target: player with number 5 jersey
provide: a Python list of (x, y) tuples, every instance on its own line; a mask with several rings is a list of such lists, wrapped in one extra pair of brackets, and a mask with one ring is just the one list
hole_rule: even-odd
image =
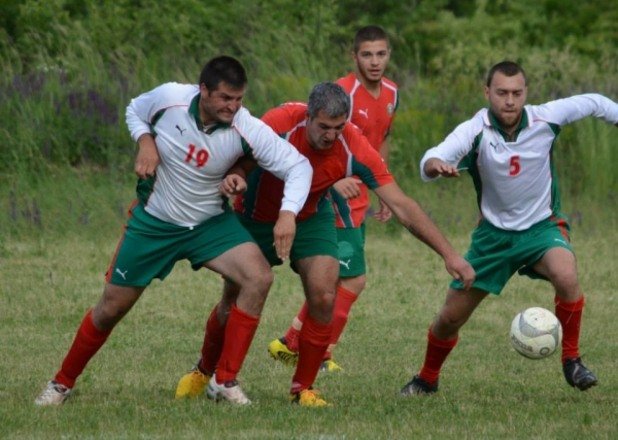
[(615, 125), (618, 121), (618, 104), (600, 94), (586, 94), (553, 101), (540, 105), (526, 105), (527, 89), (526, 77), (522, 68), (514, 62), (504, 61), (493, 66), (488, 73), (484, 94), (490, 107), (480, 110), (473, 118), (459, 125), (443, 142), (427, 151), (420, 162), (421, 176), (425, 181), (440, 177), (457, 177), (462, 169), (468, 169), (475, 186), (481, 219), (472, 236), (472, 242), (466, 256), (478, 274), (471, 290), (463, 291), (461, 283), (454, 281), (450, 286), (445, 303), (429, 329), (425, 361), (420, 371), (401, 391), (403, 395), (430, 394), (438, 390), (438, 379), (442, 365), (457, 342), (459, 330), (488, 293), (499, 295), (506, 283), (515, 273), (549, 281), (555, 290), (555, 313), (563, 327), (562, 358), (563, 373), (568, 384), (580, 390), (585, 390), (597, 384), (597, 378), (581, 361), (579, 350), (580, 325), (584, 306), (584, 295), (578, 281), (575, 257), (570, 243), (569, 226), (560, 209), (560, 199), (553, 159), (556, 138), (562, 126), (592, 115)]

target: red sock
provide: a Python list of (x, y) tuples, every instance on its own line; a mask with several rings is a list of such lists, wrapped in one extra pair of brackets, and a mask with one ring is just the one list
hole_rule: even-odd
[(62, 364), (61, 369), (57, 372), (54, 380), (70, 388), (73, 388), (78, 377), (83, 371), (89, 361), (97, 352), (104, 343), (112, 330), (102, 331), (97, 329), (94, 325), (92, 318), (92, 308), (86, 312), (86, 313), (77, 332), (73, 342)]
[(341, 286), (338, 286), (333, 314), (332, 325), (333, 327), (329, 346), (325, 355), (324, 359), (330, 359), (332, 355), (332, 351), (337, 343), (347, 323), (350, 310), (358, 295), (348, 290)]
[(419, 373), (419, 377), (430, 384), (435, 384), (438, 380), (441, 368), (448, 355), (456, 345), (458, 341), (458, 336), (451, 339), (443, 340), (437, 338), (432, 332), (430, 327), (427, 337), (428, 341), (426, 354), (424, 363)]
[(218, 383), (224, 383), (235, 379), (242, 365), (252, 341), (259, 322), (259, 316), (253, 316), (246, 313), (233, 305), (230, 312), (225, 329), (224, 339), (221, 354), (216, 367), (216, 377)]
[(326, 324), (317, 323), (309, 314), (305, 320), (300, 332), (299, 341), (299, 357), (297, 367), (292, 382), (291, 392), (296, 393), (304, 389), (310, 388), (316, 377), (331, 336), (332, 328), (332, 323)]
[(286, 342), (286, 345), (291, 351), (298, 352), (299, 348), (299, 337), (300, 333), (303, 323), (306, 319), (308, 314), (308, 308), (306, 300), (301, 309), (293, 320), (292, 324), (287, 331), (284, 337)]
[(202, 355), (198, 365), (199, 370), (203, 373), (211, 376), (215, 370), (218, 361), (220, 357), (224, 342), (225, 332), (225, 324), (220, 323), (217, 314), (218, 306), (215, 306), (212, 311), (207, 321), (203, 345), (201, 352)]
[(557, 296), (554, 298), (555, 308), (555, 313), (562, 326), (563, 331), (562, 350), (562, 354), (561, 358), (563, 362), (567, 359), (579, 357), (579, 342), (581, 319), (585, 302), (583, 294), (576, 302), (565, 302)]

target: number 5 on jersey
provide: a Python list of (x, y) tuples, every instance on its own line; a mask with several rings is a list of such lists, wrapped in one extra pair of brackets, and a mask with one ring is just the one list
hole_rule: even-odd
[(509, 174), (510, 176), (514, 176), (518, 175), (521, 169), (520, 161), (520, 157), (519, 155), (515, 155), (510, 158), (509, 169)]
[(194, 144), (189, 144), (189, 149), (186, 157), (185, 158), (185, 162), (189, 163), (195, 161), (197, 168), (201, 168), (207, 163), (209, 156), (208, 152), (205, 148), (198, 149)]

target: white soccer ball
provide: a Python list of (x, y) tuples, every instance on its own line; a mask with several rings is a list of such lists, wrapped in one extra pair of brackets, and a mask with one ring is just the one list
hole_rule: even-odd
[(513, 347), (517, 352), (526, 357), (532, 359), (541, 359), (547, 357), (556, 351), (560, 345), (562, 340), (562, 327), (556, 316), (548, 310), (540, 307), (531, 307), (517, 314), (513, 320), (511, 325), (510, 336), (511, 343)]

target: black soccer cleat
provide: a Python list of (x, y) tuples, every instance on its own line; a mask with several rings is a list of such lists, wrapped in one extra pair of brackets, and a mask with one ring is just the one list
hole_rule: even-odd
[(573, 387), (575, 387), (582, 391), (586, 390), (591, 387), (597, 385), (598, 381), (597, 377), (587, 368), (583, 364), (580, 357), (576, 358), (566, 359), (563, 364), (563, 372), (567, 383)]
[(438, 382), (432, 385), (422, 379), (417, 375), (415, 375), (410, 382), (409, 382), (401, 389), (400, 393), (402, 396), (423, 395), (428, 395), (436, 393), (438, 390)]

